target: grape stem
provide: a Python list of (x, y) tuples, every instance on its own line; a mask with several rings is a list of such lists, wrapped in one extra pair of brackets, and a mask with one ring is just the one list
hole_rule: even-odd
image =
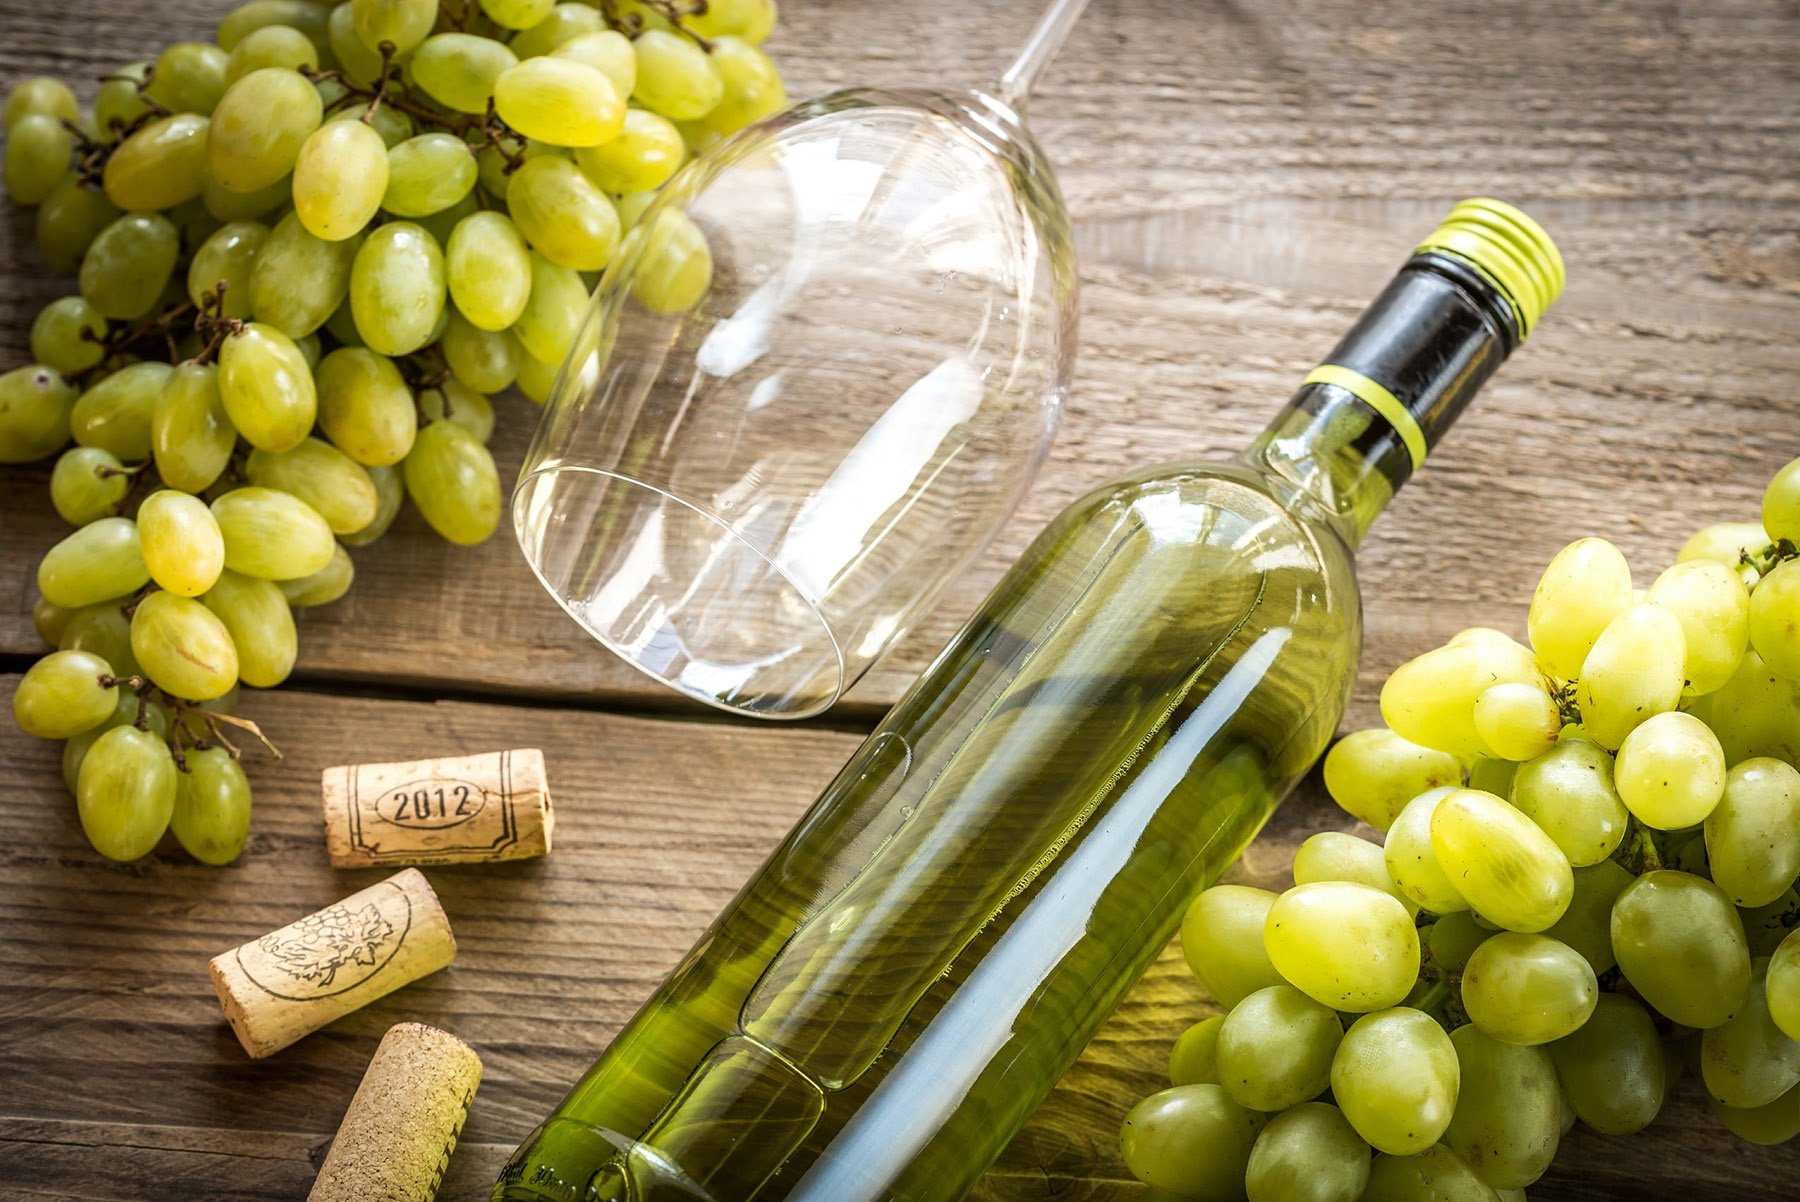
[[(639, 0), (641, 6), (662, 16), (674, 30), (690, 39), (704, 51), (710, 54), (713, 48), (711, 42), (686, 24), (685, 18), (703, 15), (709, 10), (708, 0)], [(641, 14), (634, 13), (625, 17), (619, 13), (616, 0), (602, 0), (599, 7), (602, 16), (610, 28), (634, 39), (648, 30)]]
[(201, 709), (200, 711), (213, 735), (235, 759), (241, 758), (241, 751), (229, 741), (219, 727), (221, 722), (247, 731), (278, 759), (284, 758), (283, 754), (267, 737), (255, 722), (234, 716)]
[(1662, 858), (1649, 830), (1632, 817), (1627, 834), (1615, 856), (1618, 862), (1636, 877), (1665, 867)]
[(109, 121), (109, 125), (115, 132), (111, 140), (97, 140), (88, 136), (87, 131), (65, 117), (61, 123), (74, 135), (76, 155), (75, 170), (83, 183), (95, 186), (101, 185), (106, 164), (114, 152), (133, 134), (151, 122), (171, 115), (167, 108), (147, 95), (147, 89), (154, 77), (155, 68), (152, 64), (142, 80), (116, 74), (99, 77), (101, 82), (131, 80), (145, 109), (128, 123), (122, 124), (115, 118)]

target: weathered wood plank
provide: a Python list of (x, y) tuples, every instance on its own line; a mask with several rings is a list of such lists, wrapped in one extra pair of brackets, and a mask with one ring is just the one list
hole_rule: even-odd
[[(854, 744), (855, 736), (815, 730), (691, 723), (491, 705), (328, 698), (285, 689), (249, 698), (244, 709), (288, 749), (288, 759), (251, 765), (258, 793), (252, 839), (244, 859), (226, 870), (205, 869), (170, 848), (128, 867), (105, 862), (88, 848), (57, 775), (55, 746), (0, 731), (0, 1184), (22, 1183), (21, 1198), (300, 1198), (381, 1034), (396, 1020), (441, 1024), (478, 1047), (487, 1073), (443, 1197), (478, 1198), (516, 1142), (548, 1112), (792, 822)], [(547, 860), (427, 869), (459, 938), (457, 962), (259, 1063), (246, 1058), (221, 1019), (204, 967), (210, 956), (381, 878), (381, 871), (332, 871), (326, 858), (318, 811), (318, 771), (338, 762), (530, 744), (544, 747), (558, 811), (557, 849)], [(976, 1196), (988, 1202), (1121, 1201), (1138, 1195), (1117, 1155), (1117, 1126), (1131, 1104), (1162, 1085), (1172, 1039), (1211, 1006), (1173, 949), (1163, 956), (1014, 1143)], [(1651, 1135), (1623, 1143), (1579, 1134), (1534, 1199), (1684, 1199), (1709, 1182), (1743, 1202), (1788, 1198), (1791, 1153), (1738, 1146), (1713, 1122), (1690, 1085)], [(1284, 806), (1233, 877), (1279, 888), (1297, 842), (1343, 818), (1308, 789)]]
[[(1800, 178), (1788, 153), (1800, 124), (1800, 87), (1788, 53), (1797, 18), (1774, 0), (1741, 0), (1702, 11), (1620, 6), (1602, 15), (1540, 1), (1499, 12), (1478, 3), (1235, 7), (1178, 0), (1116, 0), (1096, 6), (1034, 107), (1038, 132), (1059, 166), (1085, 258), (1084, 350), (1067, 421), (1041, 481), (994, 546), (930, 618), (850, 696), (863, 713), (890, 704), (1041, 525), (1068, 500), (1112, 475), (1156, 460), (1234, 453), (1344, 328), (1410, 244), (1457, 194), (1486, 190), (1529, 202), (1561, 241), (1572, 270), (1565, 301), (1378, 528), (1363, 560), (1369, 612), (1368, 671), (1355, 717), (1368, 717), (1372, 677), (1473, 619), (1518, 627), (1518, 607), (1554, 548), (1585, 532), (1614, 536), (1649, 578), (1693, 525), (1748, 514), (1768, 472), (1800, 449), (1800, 402), (1786, 385), (1800, 367)], [(414, 520), (358, 558), (360, 578), (350, 599), (308, 617), (303, 671), (321, 678), (397, 682), (668, 706), (672, 699), (599, 651), (541, 595), (505, 534), (472, 553), (439, 545)], [(793, 10), (776, 46), (798, 94), (857, 80), (978, 79), (992, 71), (1027, 22), (1016, 6), (961, 5), (920, 26), (900, 7), (834, 0)], [(185, 0), (149, 12), (98, 0), (51, 9), (14, 0), (0, 7), (10, 37), (0, 51), (0, 82), (33, 70), (88, 75), (175, 35), (204, 32), (221, 6)], [(60, 527), (42, 500), (42, 470), (0, 472), (0, 652), (30, 651), (28, 571)], [(0, 224), (0, 355), (18, 360), (35, 307), (68, 287), (42, 277), (23, 224)], [(534, 412), (515, 399), (496, 444), (504, 473), (517, 465)]]

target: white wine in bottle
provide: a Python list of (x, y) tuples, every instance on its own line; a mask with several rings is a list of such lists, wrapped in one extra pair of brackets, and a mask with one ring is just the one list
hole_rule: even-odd
[(966, 1194), (1172, 934), (1188, 901), (1235, 859), (1335, 732), (1354, 680), (1362, 630), (1352, 553), (1393, 493), (1560, 293), (1564, 269), (1552, 241), (1525, 214), (1493, 200), (1459, 204), (1239, 461), (1150, 468), (1088, 494), (1055, 519), (559, 1108), (518, 1150), (493, 1192), (497, 1202), (949, 1202)]

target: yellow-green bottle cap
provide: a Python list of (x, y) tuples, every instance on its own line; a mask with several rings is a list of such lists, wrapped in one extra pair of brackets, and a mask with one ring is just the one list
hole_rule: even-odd
[(1436, 230), (1415, 248), (1415, 252), (1439, 252), (1467, 262), (1500, 291), (1510, 303), (1517, 318), (1522, 340), (1559, 296), (1565, 283), (1564, 263), (1558, 249), (1544, 229), (1518, 208), (1492, 198), (1472, 198), (1457, 204)]

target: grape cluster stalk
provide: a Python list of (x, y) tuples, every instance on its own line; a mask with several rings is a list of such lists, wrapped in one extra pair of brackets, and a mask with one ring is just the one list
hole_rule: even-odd
[(1141, 1101), (1123, 1123), (1123, 1159), (1158, 1199), (1204, 1202), (1497, 1202), (1524, 1198), (1576, 1122), (1609, 1136), (1639, 1132), (1655, 1119), (1680, 1076), (1696, 1076), (1718, 1121), (1743, 1140), (1773, 1146), (1800, 1136), (1800, 485), (1797, 458), (1767, 484), (1760, 520), (1713, 525), (1691, 536), (1669, 568), (1640, 590), (1623, 553), (1604, 538), (1583, 538), (1556, 554), (1539, 581), (1527, 615), (1528, 647), (1495, 628), (1471, 628), (1393, 671), (1380, 693), (1383, 726), (1346, 735), (1326, 755), (1323, 781), (1334, 800), (1380, 838), (1327, 830), (1298, 847), (1286, 892), (1223, 884), (1200, 893), (1183, 920), (1181, 947), (1198, 982), (1225, 1011), (1182, 1031), (1169, 1058), (1170, 1087)]
[(489, 397), (513, 385), (542, 404), (577, 333), (600, 272), (643, 240), (633, 294), (645, 307), (676, 313), (697, 303), (710, 283), (711, 256), (702, 232), (674, 207), (639, 224), (655, 193), (693, 153), (786, 106), (782, 77), (760, 46), (776, 23), (775, 0), (347, 0), (247, 0), (225, 15), (212, 42), (180, 42), (105, 77), (85, 114), (67, 85), (44, 76), (23, 81), (4, 100), (4, 188), (15, 203), (36, 208), (37, 246), (52, 271), (77, 277), (76, 292), (46, 305), (31, 327), (32, 363), (0, 376), (0, 465), (55, 458), (50, 503), (74, 529), (39, 564), (36, 629), (54, 650), (26, 672), (12, 701), (17, 725), (34, 736), (64, 740), (63, 771), (88, 839), (102, 855), (127, 862), (151, 853), (168, 831), (199, 861), (228, 864), (243, 851), (252, 795), (234, 740), (262, 733), (234, 714), (240, 686), (277, 686), (297, 662), (296, 608), (333, 603), (353, 584), (352, 549), (380, 539), (408, 499), (434, 531), (454, 544), (480, 544), (496, 530), (502, 505)]

